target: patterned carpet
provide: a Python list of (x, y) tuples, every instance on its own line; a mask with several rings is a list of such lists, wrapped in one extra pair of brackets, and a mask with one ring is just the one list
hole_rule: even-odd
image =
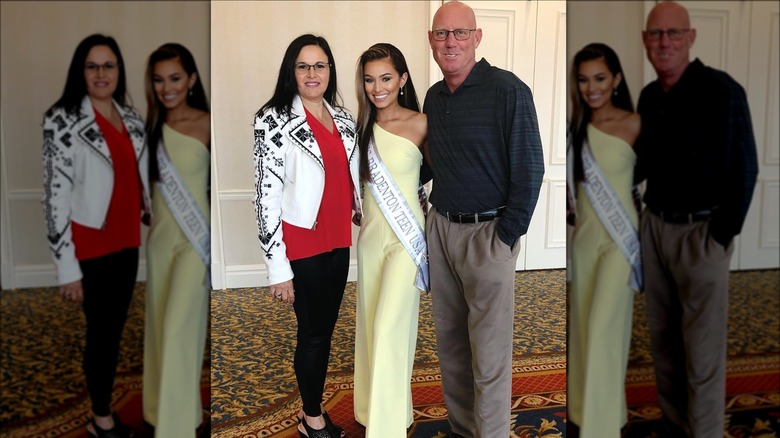
[[(513, 370), (513, 394), (523, 394), (512, 398), (512, 421), (514, 433), (518, 436), (561, 436), (546, 433), (562, 432), (565, 413), (565, 353), (550, 353), (515, 358)], [(439, 367), (435, 365), (417, 366), (413, 374), (412, 389), (414, 404), (414, 421), (408, 436), (412, 438), (443, 437), (448, 430), (447, 413), (443, 400)], [(236, 437), (260, 437), (291, 438), (298, 437), (296, 415), (301, 403), (295, 393), (287, 397), (280, 403), (247, 416), (227, 421), (212, 429), (212, 438)], [(350, 438), (364, 437), (365, 429), (354, 420), (352, 372), (336, 372), (329, 375), (324, 395), (326, 410), (335, 423), (343, 427)], [(540, 421), (540, 415), (549, 421)]]
[[(0, 291), (0, 436), (28, 436), (17, 431), (48, 422), (57, 415), (74, 420), (40, 436), (71, 436), (67, 428), (82, 430), (86, 396), (80, 365), (84, 323), (81, 308), (64, 302), (50, 289)], [(291, 310), (269, 300), (266, 288), (212, 291), (211, 343), (206, 345), (205, 372), (211, 364), (212, 436), (231, 436), (231, 427), (253, 422), (276, 428), (269, 436), (279, 436), (299, 405), (290, 358), (294, 347), (294, 317)], [(777, 437), (780, 408), (778, 373), (780, 358), (780, 270), (736, 272), (731, 275), (728, 348), (729, 378), (728, 418), (731, 437)], [(517, 392), (528, 396), (515, 398), (515, 436), (565, 437), (562, 394), (556, 379), (562, 379), (561, 366), (565, 352), (565, 274), (563, 270), (521, 272), (516, 275), (515, 379), (546, 375), (544, 386), (532, 379)], [(635, 300), (634, 330), (627, 387), (631, 409), (630, 438), (662, 437), (659, 433), (648, 338), (642, 296)], [(328, 383), (337, 385), (326, 408), (339, 415), (348, 415), (354, 320), (355, 284), (350, 283), (347, 288), (335, 339)], [(118, 388), (137, 397), (142, 367), (144, 287), (140, 283), (136, 288), (120, 353)], [(429, 295), (421, 296), (420, 329), (414, 377), (416, 385), (433, 388), (439, 385)], [(434, 437), (445, 423), (441, 404), (435, 404), (435, 393), (419, 415), (412, 436)], [(541, 418), (551, 420), (537, 426), (529, 423)], [(521, 413), (535, 412), (532, 420)], [(553, 388), (545, 392), (536, 389)]]
[[(0, 436), (27, 436), (23, 431), (37, 429), (47, 422), (54, 424), (62, 421), (66, 423), (64, 432), (78, 424), (83, 431), (83, 416), (89, 408), (85, 379), (81, 367), (86, 322), (80, 305), (66, 302), (57, 295), (55, 288), (0, 291), (0, 432)], [(115, 402), (140, 392), (143, 356), (145, 285), (139, 282), (135, 288), (121, 342), (115, 389), (113, 396)], [(204, 354), (204, 378), (202, 385), (209, 386), (210, 342), (207, 342)]]
[[(770, 353), (780, 353), (780, 270), (733, 271), (729, 278), (729, 311), (727, 349), (727, 356), (732, 357)], [(633, 328), (629, 362), (633, 365), (651, 364), (649, 331), (647, 325), (645, 300), (643, 295), (635, 294)]]
[[(293, 430), (295, 413), (300, 406), (291, 361), (294, 345), (294, 315), (291, 309), (270, 301), (265, 288), (213, 292), (212, 297), (212, 437), (261, 436), (288, 437)], [(738, 405), (750, 400), (766, 400), (752, 407), (768, 407), (770, 419), (778, 405), (776, 397), (780, 384), (760, 380), (776, 374), (780, 366), (780, 270), (739, 272), (731, 275), (731, 288), (728, 350), (730, 374), (747, 375), (762, 388), (776, 388), (761, 399), (761, 394), (745, 398), (746, 387), (730, 387), (730, 394), (739, 392), (728, 400), (733, 426), (744, 428), (746, 423), (754, 420), (734, 417), (735, 409), (745, 410), (747, 405)], [(540, 355), (564, 353), (565, 273), (559, 270), (520, 272), (516, 279), (516, 293), (515, 362)], [(660, 437), (656, 431), (658, 415), (654, 390), (644, 299), (639, 295), (635, 301), (634, 328), (630, 357), (631, 367), (629, 373), (636, 381), (629, 394), (632, 411), (633, 437)], [(352, 282), (347, 288), (335, 339), (329, 377), (326, 409), (337, 408), (344, 397), (350, 397), (351, 347), (354, 337), (354, 306), (355, 286)], [(421, 298), (420, 326), (414, 378), (425, 374), (436, 360), (429, 295)], [(565, 427), (555, 413), (537, 412), (534, 421), (549, 421), (514, 433), (518, 436), (565, 436)], [(425, 420), (422, 415), (415, 421), (410, 437), (438, 436), (426, 429), (424, 433), (418, 428)], [(520, 419), (519, 410), (515, 410), (515, 420)], [(559, 420), (556, 426), (550, 427), (555, 418)]]
[[(295, 342), (295, 319), (292, 307), (271, 301), (266, 287), (217, 291), (212, 292), (211, 312), (212, 318), (212, 431), (217, 430), (223, 422), (257, 414), (278, 403), (282, 403), (297, 391), (292, 365)], [(514, 355), (518, 357), (542, 353), (565, 353), (565, 270), (559, 270), (518, 272), (515, 281), (516, 294), (514, 336)], [(356, 284), (352, 281), (347, 286), (334, 336), (329, 370), (334, 376), (338, 373), (350, 374), (353, 370), (354, 318)], [(421, 295), (418, 339), (415, 364), (421, 365), (437, 363), (430, 295)]]

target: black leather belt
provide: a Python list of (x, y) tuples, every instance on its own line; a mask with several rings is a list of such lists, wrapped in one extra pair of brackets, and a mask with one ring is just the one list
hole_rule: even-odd
[(438, 213), (447, 218), (450, 222), (463, 223), (476, 223), (494, 220), (502, 215), (505, 207), (499, 207), (499, 208), (476, 213), (450, 213), (439, 209), (435, 209)]
[(694, 212), (677, 212), (669, 211), (653, 208), (648, 206), (651, 212), (658, 216), (666, 222), (677, 224), (688, 224), (709, 219), (712, 215), (715, 209), (707, 209)]

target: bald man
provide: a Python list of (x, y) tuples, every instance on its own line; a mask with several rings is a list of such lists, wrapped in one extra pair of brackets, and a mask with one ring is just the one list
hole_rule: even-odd
[(431, 198), (435, 213), (429, 215), (426, 226), (429, 253), (433, 309), (445, 399), (452, 437), (506, 438), (510, 432), (511, 378), (515, 263), (520, 250), (519, 239), (526, 232), (537, 201), (544, 171), (543, 156), (535, 108), (530, 89), (512, 73), (492, 66), (484, 59), (476, 62), (475, 51), (483, 37), (471, 8), (460, 2), (448, 2), (437, 10), (428, 37), (434, 58), (445, 78), (428, 89), (424, 104), (429, 123), (428, 145), (434, 176)]
[(686, 9), (677, 3), (663, 2), (652, 8), (642, 35), (647, 57), (659, 77), (643, 89), (638, 102), (642, 125), (637, 151), (637, 178), (647, 180), (644, 202), (648, 205), (639, 220), (644, 263), (645, 293), (659, 400), (668, 437), (693, 437), (710, 438), (723, 437), (729, 265), (733, 250), (733, 239), (740, 231), (751, 200), (757, 173), (756, 149), (745, 91), (727, 74), (704, 65), (697, 59), (691, 62), (689, 52), (696, 38)]

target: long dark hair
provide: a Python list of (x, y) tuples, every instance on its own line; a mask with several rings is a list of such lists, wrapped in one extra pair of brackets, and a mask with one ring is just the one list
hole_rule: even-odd
[(117, 42), (112, 37), (99, 34), (94, 34), (87, 37), (78, 44), (71, 61), (65, 86), (61, 97), (46, 111), (45, 116), (50, 116), (55, 109), (60, 108), (71, 114), (79, 114), (83, 98), (88, 93), (85, 75), (85, 65), (87, 56), (93, 47), (102, 45), (109, 47), (117, 59), (119, 74), (116, 88), (111, 97), (122, 107), (131, 106), (132, 102), (126, 90), (125, 68), (123, 58)]
[(328, 85), (324, 94), (324, 100), (335, 108), (342, 108), (341, 98), (337, 90), (337, 77), (336, 64), (331, 50), (327, 42), (323, 37), (310, 34), (304, 34), (293, 40), (288, 47), (282, 60), (276, 85), (273, 95), (256, 113), (256, 117), (261, 116), (267, 109), (275, 109), (278, 113), (289, 115), (294, 97), (298, 94), (298, 89), (295, 74), (295, 61), (303, 47), (311, 45), (320, 47), (327, 56), (330, 67), (330, 73)]
[(359, 57), (357, 64), (355, 80), (356, 94), (358, 102), (357, 130), (360, 155), (359, 164), (359, 174), (361, 182), (371, 181), (367, 156), (368, 145), (373, 137), (373, 127), (376, 122), (376, 108), (366, 94), (364, 83), (365, 66), (368, 62), (380, 60), (388, 60), (401, 77), (407, 73), (407, 80), (404, 86), (404, 94), (397, 96), (398, 103), (403, 107), (418, 112), (420, 111), (418, 99), (406, 61), (400, 50), (391, 44), (387, 43), (377, 43), (372, 46)]
[(147, 64), (145, 76), (145, 86), (147, 109), (145, 128), (150, 156), (149, 167), (149, 178), (152, 183), (159, 181), (159, 166), (157, 160), (157, 147), (162, 134), (162, 127), (167, 119), (167, 108), (160, 102), (154, 87), (154, 68), (157, 63), (166, 60), (178, 59), (188, 76), (196, 75), (196, 80), (186, 98), (187, 106), (210, 113), (209, 105), (194, 58), (189, 50), (181, 44), (175, 43), (166, 43), (161, 46), (150, 55)]
[(617, 55), (610, 47), (602, 43), (590, 43), (574, 55), (571, 79), (572, 101), (573, 105), (572, 116), (569, 127), (569, 133), (572, 137), (572, 144), (574, 159), (574, 181), (585, 181), (582, 159), (582, 151), (583, 143), (587, 138), (587, 125), (591, 122), (592, 113), (591, 109), (584, 101), (579, 91), (578, 82), (579, 67), (583, 62), (598, 59), (604, 59), (606, 65), (614, 77), (620, 72), (622, 79), (617, 87), (617, 95), (611, 95), (611, 102), (615, 107), (633, 112), (634, 110), (626, 78)]

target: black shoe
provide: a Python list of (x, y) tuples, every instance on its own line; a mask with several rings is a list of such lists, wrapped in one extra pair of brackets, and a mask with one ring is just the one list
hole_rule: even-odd
[(132, 430), (121, 422), (115, 412), (112, 415), (115, 423), (114, 427), (110, 429), (102, 429), (95, 423), (94, 418), (90, 417), (87, 422), (92, 426), (94, 433), (87, 429), (88, 435), (95, 438), (131, 438), (135, 436)]
[(326, 427), (331, 435), (335, 438), (335, 437), (346, 438), (346, 432), (340, 427), (335, 425), (331, 420), (327, 412), (323, 411), (322, 414), (326, 423)]
[(580, 434), (580, 430), (579, 426), (570, 421), (566, 421), (566, 436), (569, 438), (579, 438)]
[(306, 434), (297, 428), (300, 438), (338, 438), (338, 436), (331, 435), (327, 425), (321, 429), (314, 429), (308, 425), (308, 424), (305, 420), (305, 415), (304, 418), (299, 418), (299, 425), (303, 425), (306, 432)]
[(202, 410), (202, 422), (196, 430), (196, 438), (209, 438), (211, 435), (211, 422), (210, 411), (206, 410)]

